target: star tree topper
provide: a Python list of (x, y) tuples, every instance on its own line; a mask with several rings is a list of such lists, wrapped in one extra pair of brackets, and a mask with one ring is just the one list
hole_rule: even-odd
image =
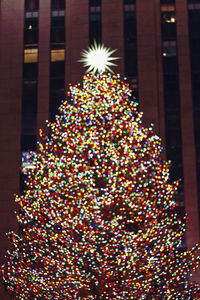
[(102, 44), (97, 44), (95, 41), (93, 46), (88, 47), (88, 50), (83, 50), (82, 55), (82, 59), (78, 61), (83, 62), (84, 67), (88, 67), (87, 72), (93, 71), (94, 73), (99, 72), (97, 73), (102, 73), (108, 70), (109, 71), (113, 73), (112, 69), (109, 67), (117, 65), (111, 61), (115, 60), (120, 58), (118, 57), (111, 57), (111, 55), (118, 49), (111, 50), (110, 48), (106, 47)]

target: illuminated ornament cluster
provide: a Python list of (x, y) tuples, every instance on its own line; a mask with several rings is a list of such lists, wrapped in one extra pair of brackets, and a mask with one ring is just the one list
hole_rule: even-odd
[(199, 258), (195, 258), (199, 249), (198, 245), (187, 251), (182, 248), (182, 240), (185, 228), (183, 220), (178, 216), (173, 196), (177, 189), (179, 182), (169, 183), (169, 164), (161, 161), (160, 154), (162, 150), (160, 139), (153, 132), (153, 128), (143, 128), (141, 121), (142, 114), (137, 112), (137, 105), (132, 100), (128, 84), (121, 82), (118, 76), (89, 74), (84, 77), (83, 88), (76, 86), (70, 88), (71, 101), (63, 103), (54, 123), (49, 123), (51, 135), (40, 132), (41, 139), (33, 163), (34, 167), (27, 172), (27, 189), (24, 194), (15, 198), (21, 209), (17, 216), (21, 230), (20, 234), (9, 233), (11, 247), (7, 254), (7, 262), (2, 268), (4, 282), (15, 299), (123, 299), (200, 299), (200, 290), (197, 284), (188, 283), (187, 276), (199, 265)]
[(120, 58), (110, 56), (117, 50), (110, 50), (112, 49), (106, 47), (102, 44), (99, 44), (99, 45), (95, 42), (94, 41), (94, 45), (90, 46), (87, 50), (83, 50), (82, 54), (82, 58), (79, 62), (83, 62), (85, 67), (88, 67), (87, 72), (93, 71), (95, 74), (96, 72), (101, 73), (107, 71), (113, 72), (111, 68), (109, 67), (115, 66), (117, 65), (111, 61), (115, 60)]

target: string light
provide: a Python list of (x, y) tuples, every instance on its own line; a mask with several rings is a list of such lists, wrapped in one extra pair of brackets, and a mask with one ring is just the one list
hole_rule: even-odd
[(38, 150), (33, 159), (34, 168), (25, 170), (27, 177), (27, 189), (23, 195), (17, 195), (16, 200), (20, 208), (17, 218), (21, 229), (20, 234), (9, 232), (10, 248), (6, 253), (7, 261), (1, 270), (6, 287), (16, 299), (165, 299), (199, 299), (200, 291), (197, 283), (188, 283), (187, 276), (199, 265), (198, 244), (186, 252), (181, 246), (185, 228), (185, 219), (181, 220), (176, 211), (177, 204), (172, 199), (178, 187), (178, 182), (169, 183), (169, 164), (161, 161), (160, 155), (162, 150), (160, 138), (153, 131), (153, 127), (147, 128), (142, 127), (142, 113), (138, 113), (136, 103), (131, 100), (131, 92), (127, 83), (121, 82), (119, 76), (87, 74), (84, 78), (82, 90), (79, 86), (70, 87), (71, 102), (64, 101), (54, 123), (48, 123), (51, 134), (48, 135), (40, 131), (41, 140), (38, 144)]

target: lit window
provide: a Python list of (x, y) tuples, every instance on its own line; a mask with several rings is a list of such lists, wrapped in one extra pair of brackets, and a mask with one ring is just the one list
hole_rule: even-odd
[(62, 61), (66, 60), (65, 59), (65, 49), (52, 49), (51, 52), (51, 62)]
[(175, 11), (175, 5), (161, 5), (161, 10), (162, 12), (166, 12)]
[(174, 23), (176, 22), (176, 18), (175, 11), (165, 11), (161, 12), (161, 19), (162, 23)]
[(175, 17), (171, 17), (169, 21), (171, 23), (172, 23), (176, 22), (176, 18)]
[(38, 50), (37, 48), (33, 48), (31, 49), (24, 49), (24, 63), (34, 63), (38, 62)]
[(36, 153), (31, 151), (32, 152), (22, 152), (22, 160), (21, 164), (22, 172), (25, 173), (26, 173), (26, 171), (35, 169), (35, 164), (33, 163), (33, 159)]
[(175, 23), (176, 21), (176, 17), (174, 16), (169, 16), (165, 15), (167, 16), (163, 16), (162, 20), (166, 23)]

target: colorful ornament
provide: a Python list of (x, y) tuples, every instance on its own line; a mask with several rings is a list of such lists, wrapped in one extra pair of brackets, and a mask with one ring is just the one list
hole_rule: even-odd
[(161, 161), (160, 154), (162, 150), (160, 138), (154, 134), (152, 127), (144, 128), (141, 121), (142, 113), (138, 113), (136, 103), (132, 101), (128, 84), (121, 82), (119, 76), (102, 74), (89, 74), (84, 77), (82, 90), (79, 86), (70, 87), (71, 102), (64, 101), (54, 123), (48, 123), (50, 135), (40, 132), (41, 140), (38, 145), (38, 150), (33, 160), (33, 167), (27, 171), (27, 189), (24, 194), (15, 198), (21, 209), (17, 216), (20, 227), (20, 234), (9, 233), (11, 247), (7, 252), (7, 263), (2, 267), (3, 281), (16, 299), (200, 299), (200, 286), (188, 282), (188, 275), (200, 264), (196, 254), (199, 250), (199, 245), (194, 246), (191, 250), (185, 251), (181, 245), (185, 229), (184, 223), (178, 215), (173, 197), (178, 187), (178, 182), (170, 183), (168, 163)]

